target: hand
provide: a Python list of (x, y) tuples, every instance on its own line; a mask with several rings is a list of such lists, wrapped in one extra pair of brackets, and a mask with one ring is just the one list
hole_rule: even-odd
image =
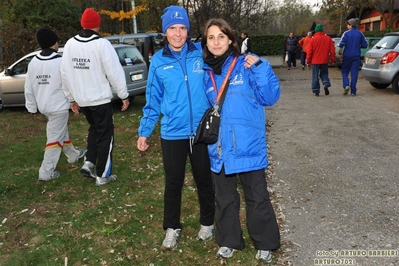
[(129, 106), (130, 102), (128, 98), (127, 98), (123, 100), (122, 99), (122, 104), (121, 111), (123, 111), (127, 110), (128, 106)]
[(149, 146), (146, 141), (147, 138), (145, 137), (139, 137), (138, 141), (137, 142), (137, 146), (138, 150), (142, 151), (146, 151)]
[(244, 60), (245, 62), (244, 67), (248, 69), (252, 66), (251, 65), (258, 61), (260, 59), (256, 56), (252, 55), (249, 55), (245, 56)]
[(75, 102), (71, 102), (70, 105), (71, 109), (75, 114), (79, 114), (80, 108), (80, 106)]

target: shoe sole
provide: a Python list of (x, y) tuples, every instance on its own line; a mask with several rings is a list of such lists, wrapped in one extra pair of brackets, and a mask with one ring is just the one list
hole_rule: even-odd
[(115, 177), (110, 178), (107, 182), (102, 183), (98, 183), (97, 181), (97, 177), (96, 180), (96, 186), (102, 186), (115, 181), (118, 179)]
[(219, 258), (231, 258), (233, 255), (235, 251), (234, 249), (229, 255), (224, 255), (220, 253), (217, 253), (216, 257)]
[(259, 258), (261, 257), (257, 255), (256, 254), (256, 259), (260, 260), (265, 263), (271, 263), (273, 260), (273, 258), (271, 254), (268, 259)]
[(169, 251), (177, 248), (177, 244), (176, 246), (172, 247), (161, 246), (160, 250), (165, 251)]
[(90, 178), (97, 178), (90, 173), (92, 172), (86, 169), (81, 169), (80, 171), (85, 177)]
[(208, 238), (204, 239), (203, 239), (197, 236), (196, 239), (196, 240), (206, 242), (212, 239), (214, 237), (212, 236)]

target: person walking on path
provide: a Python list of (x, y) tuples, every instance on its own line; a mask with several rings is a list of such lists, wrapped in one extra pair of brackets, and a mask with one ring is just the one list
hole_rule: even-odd
[[(358, 23), (359, 19), (352, 18), (347, 21), (348, 30), (344, 32), (339, 43), (339, 56), (341, 57), (342, 65), (341, 71), (342, 75), (343, 85), (344, 91), (343, 95), (348, 95), (350, 89), (352, 96), (355, 96), (357, 92), (357, 88), (356, 88), (360, 66), (360, 62), (361, 48), (367, 48), (368, 44), (366, 39), (362, 32), (359, 31), (356, 27)], [(351, 79), (349, 82), (349, 71), (351, 75)]]
[(195, 133), (202, 116), (208, 105), (206, 95), (202, 88), (204, 75), (201, 43), (193, 43), (188, 36), (190, 25), (186, 10), (182, 7), (173, 5), (164, 9), (164, 13), (161, 17), (162, 21), (162, 27), (167, 42), (163, 49), (154, 54), (151, 61), (146, 92), (146, 103), (143, 109), (143, 114), (138, 131), (137, 148), (141, 151), (147, 150), (149, 146), (147, 140), (151, 135), (161, 114), (161, 143), (165, 176), (163, 229), (167, 232), (162, 244), (162, 249), (172, 249), (177, 247), (177, 243), (181, 233), (182, 225), (180, 220), (181, 212), (182, 190), (184, 183), (187, 155), (190, 161), (193, 177), (197, 186), (200, 209), (200, 230), (197, 236), (198, 240), (208, 241), (213, 237), (215, 205), (213, 185), (211, 176), (208, 150), (205, 144), (193, 144)]
[(301, 64), (302, 70), (305, 70), (306, 64), (307, 66), (306, 55), (307, 55), (306, 50), (308, 44), (312, 38), (312, 32), (308, 32), (306, 36), (303, 38), (299, 40), (298, 44), (302, 47), (301, 56)]
[(290, 70), (292, 65), (293, 70), (294, 69), (296, 68), (296, 58), (298, 46), (298, 40), (296, 36), (294, 36), (294, 32), (290, 32), (285, 42), (285, 52), (288, 56), (287, 67), (288, 70)]
[(208, 145), (213, 182), (215, 187), (216, 211), (216, 240), (220, 248), (217, 252), (217, 257), (230, 258), (236, 250), (241, 250), (245, 247), (239, 215), (240, 207), (240, 196), (237, 190), (238, 183), (237, 179), (239, 176), (245, 196), (246, 210), (246, 218), (249, 234), (257, 251), (256, 258), (268, 263), (272, 261), (271, 251), (280, 248), (280, 234), (275, 214), (268, 193), (265, 173), (265, 169), (268, 165), (266, 139), (266, 122), (264, 106), (271, 106), (278, 101), (280, 94), (280, 87), (278, 79), (269, 63), (265, 60), (253, 55), (240, 55), (240, 50), (233, 30), (225, 20), (216, 18), (208, 21), (204, 26), (202, 43), (205, 71), (204, 88), (211, 106), (215, 104), (218, 92), (225, 83), (227, 91), (221, 111), (221, 121), (218, 141), (214, 144)]
[(251, 39), (249, 37), (248, 33), (244, 32), (241, 35), (242, 41), (243, 39), (241, 46), (241, 54), (248, 54), (252, 52), (252, 46)]
[(328, 89), (331, 85), (329, 77), (328, 69), (328, 65), (330, 61), (334, 63), (336, 62), (336, 57), (334, 44), (332, 40), (323, 30), (323, 24), (317, 24), (315, 28), (315, 33), (313, 37), (307, 46), (306, 55), (307, 53), (306, 61), (311, 65), (312, 71), (312, 90), (314, 96), (319, 96), (320, 91), (320, 87), (319, 76), (322, 81), (324, 87), (325, 95), (329, 95), (329, 89)]
[(82, 111), (86, 118), (90, 126), (89, 127), (87, 141), (87, 150), (84, 164), (81, 169), (81, 173), (90, 178), (96, 178), (96, 186), (101, 186), (116, 180), (116, 175), (112, 175), (112, 169), (113, 163), (112, 156), (114, 141), (114, 133), (113, 110), (111, 100), (113, 96), (111, 85), (121, 100), (122, 98), (122, 106), (121, 111), (127, 110), (129, 103), (127, 88), (123, 69), (119, 61), (118, 55), (108, 40), (101, 38), (98, 34), (101, 22), (101, 17), (97, 12), (90, 8), (86, 8), (81, 17), (81, 25), (84, 29), (80, 34), (73, 37), (68, 40), (64, 47), (61, 71), (64, 91), (71, 105), (71, 108), (76, 114)]
[(46, 133), (47, 139), (44, 156), (39, 172), (39, 181), (47, 181), (59, 177), (60, 173), (55, 170), (62, 151), (67, 157), (68, 163), (75, 163), (86, 154), (84, 149), (77, 150), (72, 143), (69, 137), (68, 127), (69, 111), (69, 103), (63, 92), (62, 88), (60, 68), (61, 64), (61, 56), (57, 53), (58, 49), (58, 37), (54, 31), (44, 28), (40, 28), (37, 32), (36, 36), (42, 50), (37, 56), (33, 57), (29, 65), (24, 87), (24, 92), (26, 101), (25, 105), (29, 113), (35, 114), (38, 111), (47, 117)]

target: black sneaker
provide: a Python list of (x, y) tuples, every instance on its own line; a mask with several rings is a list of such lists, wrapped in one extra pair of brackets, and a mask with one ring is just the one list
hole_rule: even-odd
[(329, 95), (329, 91), (327, 86), (324, 86), (325, 95)]
[(313, 93), (313, 96), (319, 96), (319, 93)]

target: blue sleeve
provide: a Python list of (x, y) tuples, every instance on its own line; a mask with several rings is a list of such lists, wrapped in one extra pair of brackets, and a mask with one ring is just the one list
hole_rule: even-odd
[(250, 67), (251, 74), (250, 77), (250, 82), (251, 86), (254, 90), (255, 96), (257, 100), (261, 105), (266, 106), (271, 106), (275, 104), (278, 100), (280, 96), (281, 91), (279, 81), (272, 68), (269, 62), (263, 58), (259, 58), (259, 60)]
[(140, 125), (138, 131), (138, 136), (143, 136), (148, 138), (152, 133), (157, 122), (159, 118), (161, 110), (161, 106), (163, 95), (163, 89), (162, 84), (160, 84), (156, 76), (155, 72), (156, 68), (152, 63), (150, 66), (147, 84), (146, 93), (146, 103), (143, 109), (143, 116), (140, 121)]

